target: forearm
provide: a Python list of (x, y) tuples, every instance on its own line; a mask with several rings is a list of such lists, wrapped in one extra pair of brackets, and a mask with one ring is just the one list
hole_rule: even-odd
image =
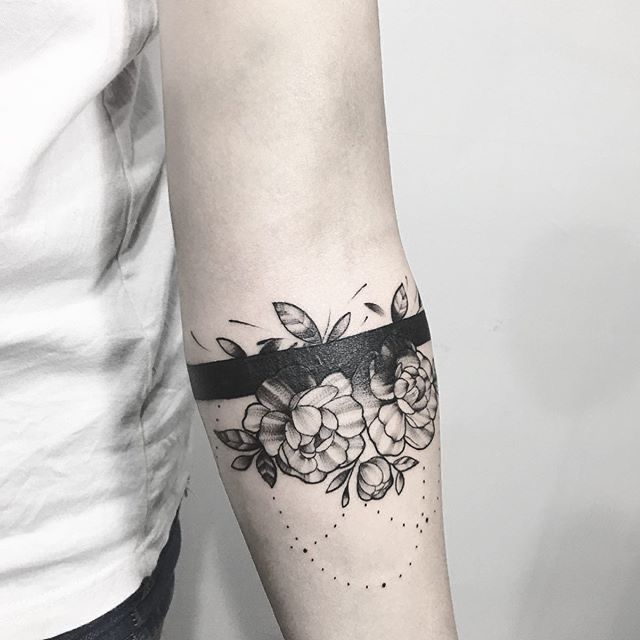
[[(373, 3), (245, 3), (240, 11), (235, 4), (191, 2), (178, 13), (165, 5), (161, 20), (181, 21), (202, 47), (188, 65), (171, 35), (163, 38), (172, 209), (177, 241), (186, 353), (190, 364), (213, 362), (218, 364), (190, 367), (194, 388), (226, 489), (287, 640), (387, 637), (451, 639), (455, 637), (447, 582), (440, 503), (437, 389), (427, 326), (420, 316), (421, 305), (397, 236), (388, 168), (376, 16)], [(189, 10), (209, 12), (208, 21), (189, 19)], [(186, 84), (176, 73), (187, 73), (189, 93), (173, 90)]]
[[(399, 273), (392, 287), (381, 287), (373, 280), (351, 301), (351, 296), (360, 288), (347, 269), (336, 268), (334, 288), (310, 285), (300, 289), (280, 285), (278, 301), (293, 302), (308, 311), (326, 340), (329, 328), (346, 313), (353, 324), (340, 341), (318, 346), (301, 346), (301, 340), (289, 333), (263, 289), (250, 288), (256, 313), (240, 317), (265, 329), (221, 322), (218, 330), (201, 329), (186, 337), (191, 363), (227, 357), (222, 349), (236, 349), (217, 337), (231, 339), (251, 357), (265, 346), (264, 339), (275, 338), (283, 351), (296, 341), (299, 347), (281, 353), (282, 361), (270, 372), (269, 353), (250, 369), (239, 359), (241, 380), (225, 371), (191, 369), (199, 404), (226, 488), (279, 621), (288, 640), (327, 640), (347, 638), (388, 637), (454, 639), (443, 545), (440, 495), (437, 399), (430, 344), (411, 345), (424, 340), (424, 325), (409, 325), (419, 310), (411, 280), (407, 289), (410, 299), (406, 320), (397, 321), (395, 334), (380, 341), (378, 351), (360, 358), (359, 344), (391, 321), (392, 295), (404, 276)], [(419, 390), (401, 404), (403, 379)], [(373, 317), (365, 302), (381, 305), (385, 318)], [(347, 353), (335, 353), (341, 342), (349, 342)], [(291, 330), (313, 339), (295, 324)]]

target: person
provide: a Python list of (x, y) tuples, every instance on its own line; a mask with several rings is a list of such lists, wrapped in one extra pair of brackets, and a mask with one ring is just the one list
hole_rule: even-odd
[(195, 396), (228, 495), (286, 640), (354, 638), (456, 639), (446, 565), (441, 512), (438, 386), (425, 311), (404, 254), (396, 223), (388, 158), (376, 3), (367, 1), (161, 0), (159, 10), (169, 188), (175, 252), (166, 197), (160, 115), (143, 53), (159, 18), (152, 0), (68, 1), (0, 4), (2, 83), (2, 286), (0, 509), (0, 630), (11, 640), (159, 638), (173, 588), (173, 573), (180, 542), (176, 514), (186, 485), (189, 424)]

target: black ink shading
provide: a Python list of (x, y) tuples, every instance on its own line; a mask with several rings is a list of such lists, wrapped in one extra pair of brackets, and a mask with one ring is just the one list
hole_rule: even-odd
[(259, 353), (263, 354), (266, 353), (271, 353), (277, 351), (283, 339), (277, 338), (270, 338), (265, 340), (259, 341), (257, 344), (261, 346)]
[(365, 302), (364, 305), (366, 307), (374, 313), (380, 316), (384, 316), (384, 310), (378, 304), (369, 302)]
[[(430, 339), (419, 297), (412, 297), (419, 308), (415, 315), (409, 316), (409, 299), (405, 285), (401, 284), (394, 292), (389, 308), (392, 324), (346, 338), (351, 322), (351, 311), (342, 314), (324, 338), (310, 315), (298, 306), (287, 302), (274, 302), (273, 306), (281, 326), (303, 346), (291, 348), (286, 338), (272, 337), (258, 341), (259, 355), (249, 357), (237, 343), (226, 338), (217, 338), (218, 346), (235, 361), (233, 373), (257, 381), (251, 392), (256, 398), (246, 408), (241, 428), (214, 431), (221, 442), (228, 447), (242, 453), (233, 460), (231, 467), (239, 471), (249, 471), (254, 460), (257, 473), (271, 488), (275, 487), (280, 472), (308, 484), (326, 483), (326, 494), (341, 491), (341, 507), (346, 508), (350, 504), (352, 488), (364, 504), (384, 498), (393, 486), (398, 496), (403, 492), (407, 475), (419, 462), (406, 452), (426, 449), (433, 442), (438, 406), (438, 388), (433, 360), (415, 346)], [(189, 365), (192, 382), (203, 372), (202, 365)], [(365, 306), (377, 315), (384, 315), (383, 308), (368, 301)], [(224, 366), (229, 373), (230, 361), (206, 364)], [(375, 452), (365, 459), (365, 450)], [(365, 288), (364, 284), (353, 297)]]

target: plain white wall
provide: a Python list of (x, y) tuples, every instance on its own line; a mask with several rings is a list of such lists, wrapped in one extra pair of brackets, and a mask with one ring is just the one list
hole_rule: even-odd
[[(430, 315), (442, 392), (445, 512), (451, 575), (460, 634), (464, 640), (631, 640), (640, 637), (640, 417), (640, 4), (635, 0), (438, 0), (381, 0), (381, 21), (389, 131), (397, 207), (406, 247)], [(196, 430), (191, 494), (183, 506), (184, 548), (178, 571), (177, 590), (165, 631), (165, 640), (276, 640), (281, 638), (219, 482), (202, 430)]]

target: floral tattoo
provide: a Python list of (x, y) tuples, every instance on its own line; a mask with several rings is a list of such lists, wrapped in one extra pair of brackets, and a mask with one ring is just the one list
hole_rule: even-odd
[[(416, 347), (431, 340), (419, 294), (415, 296), (416, 313), (409, 315), (411, 303), (402, 283), (394, 293), (389, 310), (391, 322), (379, 328), (350, 335), (351, 313), (344, 314), (323, 332), (304, 310), (290, 303), (276, 302), (273, 307), (285, 335), (265, 338), (256, 343), (256, 353), (249, 355), (243, 347), (228, 338), (218, 337), (217, 344), (230, 358), (188, 367), (196, 398), (206, 400), (253, 395), (239, 427), (214, 431), (224, 445), (240, 453), (230, 465), (238, 471), (247, 471), (253, 464), (264, 481), (273, 488), (280, 472), (308, 484), (326, 483), (326, 493), (341, 490), (343, 508), (350, 503), (352, 489), (363, 502), (382, 499), (393, 486), (399, 495), (405, 486), (405, 474), (419, 462), (408, 453), (426, 449), (434, 439), (438, 406), (438, 386), (433, 360)], [(365, 302), (366, 309), (377, 315), (385, 315), (383, 308), (372, 302)], [(204, 348), (192, 332), (193, 339)], [(251, 324), (234, 320), (238, 324)]]

